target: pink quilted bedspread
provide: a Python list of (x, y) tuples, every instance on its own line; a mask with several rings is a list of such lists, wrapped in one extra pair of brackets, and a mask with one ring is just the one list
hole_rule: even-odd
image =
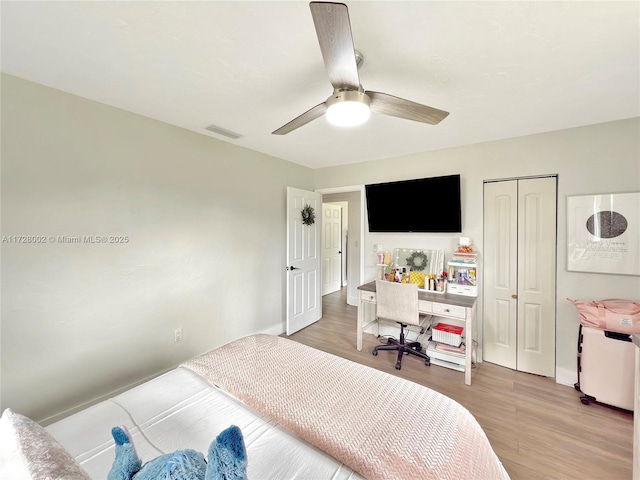
[(228, 344), (181, 365), (198, 373), (238, 398), (251, 407), (275, 420), (306, 441), (329, 454), (368, 479), (476, 479), (480, 480), (503, 479), (506, 475), (483, 430), (468, 410), (448, 397), (423, 386), (280, 337), (265, 335), (253, 335)]

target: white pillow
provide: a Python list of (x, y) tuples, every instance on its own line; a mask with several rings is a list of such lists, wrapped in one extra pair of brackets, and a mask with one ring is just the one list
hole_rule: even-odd
[(83, 470), (70, 453), (65, 450), (45, 429), (29, 418), (6, 409), (0, 419), (0, 479), (31, 480), (60, 480), (64, 479), (83, 480), (91, 480), (88, 474)]

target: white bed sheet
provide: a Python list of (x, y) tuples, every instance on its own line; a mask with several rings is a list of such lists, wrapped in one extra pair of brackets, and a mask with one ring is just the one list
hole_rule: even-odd
[(310, 479), (359, 480), (363, 478), (330, 456), (298, 438), (278, 424), (246, 406), (192, 371), (184, 368), (177, 368), (150, 381), (53, 424), (46, 428), (76, 459), (92, 478), (103, 480), (106, 476), (114, 459), (114, 444), (111, 434), (111, 427), (124, 424), (131, 434), (137, 451), (143, 462), (150, 460), (161, 454), (188, 447), (206, 454), (210, 444), (220, 432), (232, 424), (237, 425), (242, 431), (247, 449), (247, 473), (250, 479)]

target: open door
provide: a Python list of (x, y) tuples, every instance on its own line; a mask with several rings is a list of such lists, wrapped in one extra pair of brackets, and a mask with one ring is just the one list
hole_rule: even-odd
[[(321, 265), (320, 244), (322, 201), (322, 195), (318, 193), (287, 187), (287, 300), (286, 333), (290, 335), (320, 319), (322, 315), (321, 290), (322, 284), (320, 270)], [(313, 209), (316, 217), (314, 224), (306, 225), (303, 221), (301, 212), (307, 204)]]

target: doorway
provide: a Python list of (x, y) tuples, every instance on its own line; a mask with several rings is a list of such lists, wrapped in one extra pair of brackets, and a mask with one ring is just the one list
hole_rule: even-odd
[(484, 182), (484, 249), (483, 354), (484, 360), (516, 370), (551, 377), (555, 377), (555, 336), (557, 214), (557, 176), (538, 177)]
[[(346, 249), (343, 245), (343, 219), (346, 215), (346, 212), (343, 216), (343, 206), (339, 204), (322, 202), (322, 229), (321, 250), (322, 272), (322, 296), (335, 292), (341, 289), (345, 275), (343, 268), (346, 264), (343, 260), (343, 249), (346, 257)], [(343, 204), (348, 207), (348, 202), (340, 202)]]
[(342, 251), (342, 256), (346, 263), (347, 276), (343, 281), (343, 287), (346, 279), (347, 305), (358, 306), (358, 289), (364, 277), (364, 234), (365, 226), (364, 211), (365, 197), (364, 186), (354, 186), (338, 187), (326, 189), (318, 189), (317, 192), (323, 194), (323, 203), (346, 204), (346, 208), (343, 208), (343, 213), (347, 219), (347, 225), (343, 233), (343, 238), (346, 234), (346, 246)]

